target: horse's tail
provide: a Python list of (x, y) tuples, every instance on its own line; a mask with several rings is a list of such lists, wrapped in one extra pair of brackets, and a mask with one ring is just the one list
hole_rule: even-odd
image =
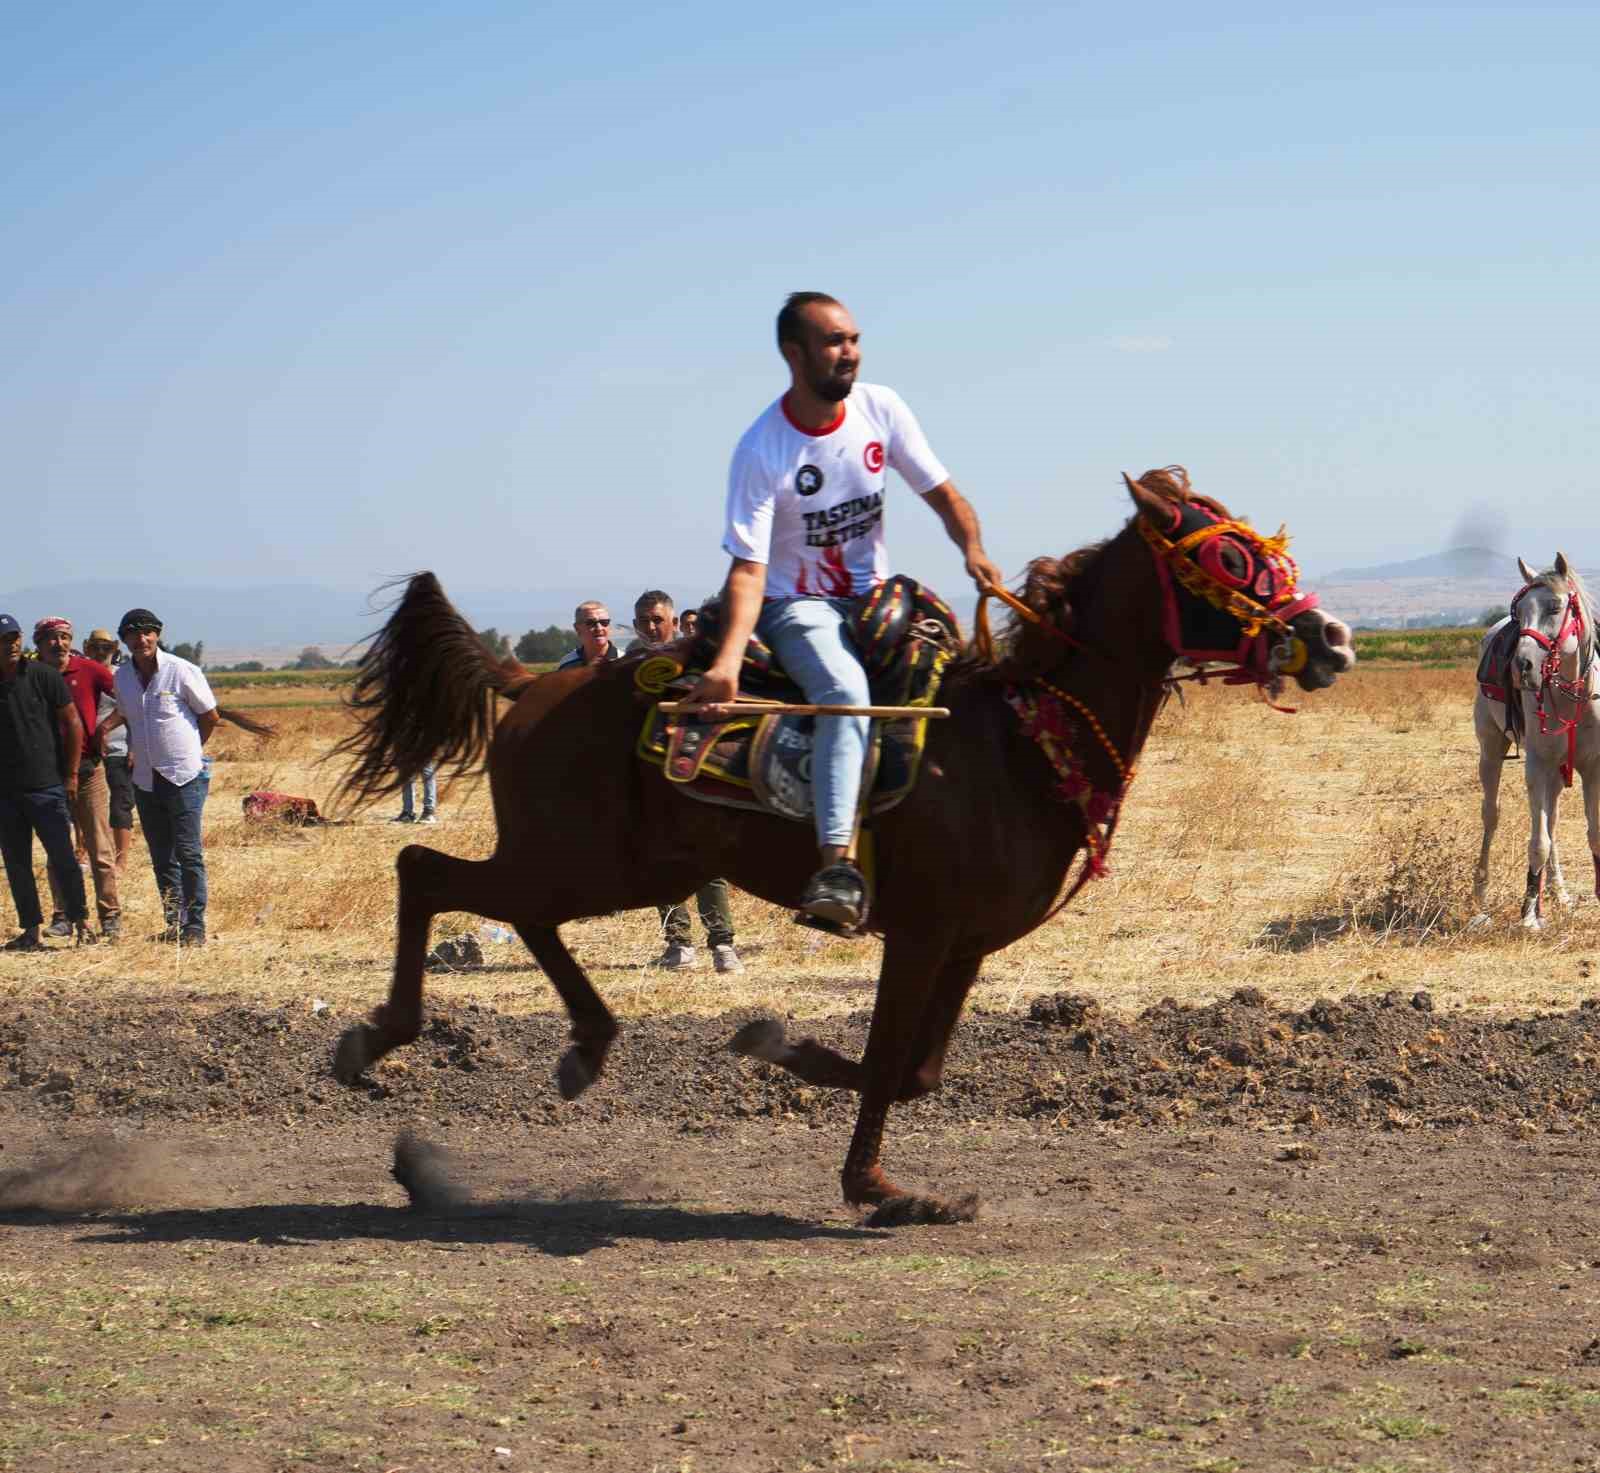
[(410, 576), (399, 603), (362, 658), (346, 704), (361, 724), (330, 753), (350, 759), (341, 789), (360, 803), (396, 792), (428, 765), (460, 772), (481, 762), (493, 732), (496, 717), (490, 695), (520, 692), (534, 677), (516, 661), (496, 659), (447, 597), (433, 572)]
[(256, 720), (239, 709), (217, 705), (216, 710), (219, 720), (231, 723), (252, 734), (266, 738), (274, 738), (277, 734), (277, 728), (273, 725)]

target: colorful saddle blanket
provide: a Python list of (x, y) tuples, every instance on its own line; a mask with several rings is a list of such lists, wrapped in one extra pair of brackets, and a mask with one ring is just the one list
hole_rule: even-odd
[[(741, 809), (772, 812), (797, 821), (810, 821), (812, 810), (811, 762), (817, 719), (807, 716), (751, 714), (720, 723), (680, 722), (651, 705), (637, 744), (638, 755), (697, 800)], [(862, 597), (852, 611), (849, 629), (867, 671), (874, 705), (935, 706), (944, 671), (960, 644), (959, 626), (951, 609), (912, 579), (896, 576)], [(868, 763), (868, 814), (882, 813), (904, 799), (916, 782), (929, 724), (920, 718), (873, 721)], [(685, 653), (667, 649), (645, 660), (634, 675), (640, 690), (659, 699), (688, 688), (715, 656), (719, 626), (712, 607), (702, 612), (701, 634)], [(741, 693), (802, 704), (806, 696), (778, 665), (771, 649), (753, 638), (741, 674)]]

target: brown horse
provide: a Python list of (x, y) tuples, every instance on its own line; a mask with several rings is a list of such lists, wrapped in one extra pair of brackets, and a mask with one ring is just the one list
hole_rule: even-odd
[[(1355, 662), (1347, 630), (1299, 593), (1281, 539), (1265, 539), (1189, 488), (1180, 467), (1127, 482), (1137, 513), (1108, 543), (1030, 564), (1022, 597), (1026, 618), (1011, 629), (1000, 659), (972, 647), (951, 668), (939, 697), (951, 716), (931, 725), (919, 783), (902, 804), (874, 821), (877, 884), (869, 924), (885, 944), (868, 1042), (859, 1062), (809, 1039), (790, 1043), (776, 1022), (744, 1028), (731, 1045), (817, 1084), (860, 1092), (860, 1113), (841, 1176), (847, 1203), (875, 1207), (875, 1224), (970, 1218), (974, 1205), (907, 1193), (878, 1164), (889, 1107), (939, 1088), (948, 1041), (984, 958), (1030, 932), (1054, 912), (1076, 855), (1099, 864), (1126, 778), (1167, 695), (1176, 658), (1231, 664), (1235, 677), (1276, 689), (1288, 672), (1307, 690), (1329, 685)], [(386, 1052), (418, 1037), (430, 920), (441, 911), (468, 911), (514, 925), (567, 1006), (573, 1039), (556, 1070), (561, 1095), (571, 1100), (597, 1079), (618, 1025), (557, 934), (561, 923), (607, 911), (681, 901), (715, 875), (776, 904), (793, 906), (815, 862), (810, 826), (693, 802), (634, 754), (644, 706), (633, 659), (535, 677), (489, 655), (429, 573), (415, 576), (363, 662), (351, 701), (364, 723), (340, 748), (352, 761), (345, 791), (367, 800), (391, 791), (430, 760), (465, 771), (486, 752), (499, 842), (492, 858), (468, 862), (416, 844), (399, 853), (398, 939), (390, 998), (340, 1039), (334, 1072), (349, 1084)], [(491, 693), (516, 700), (496, 724)], [(596, 873), (621, 884), (598, 892)]]

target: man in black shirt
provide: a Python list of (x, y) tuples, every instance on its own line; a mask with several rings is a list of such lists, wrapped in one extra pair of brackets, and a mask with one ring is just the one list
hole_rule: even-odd
[(0, 847), (21, 933), (2, 948), (19, 952), (45, 949), (39, 934), (43, 919), (33, 868), (32, 837), (37, 833), (63, 890), (67, 919), (74, 924), (80, 943), (90, 938), (83, 876), (73, 850), (69, 804), (76, 796), (84, 730), (65, 679), (46, 663), (21, 660), (21, 628), (14, 617), (0, 613)]

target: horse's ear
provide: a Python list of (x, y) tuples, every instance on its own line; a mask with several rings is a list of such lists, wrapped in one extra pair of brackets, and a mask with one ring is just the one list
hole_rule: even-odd
[(1564, 553), (1558, 550), (1555, 558), (1554, 569), (1564, 580), (1570, 576), (1571, 569)]
[(1171, 500), (1146, 488), (1142, 483), (1123, 473), (1123, 478), (1131, 498), (1139, 512), (1147, 517), (1158, 528), (1169, 529), (1175, 525), (1182, 515)]
[(1537, 580), (1537, 573), (1519, 556), (1517, 560), (1519, 571), (1525, 583), (1531, 583)]

